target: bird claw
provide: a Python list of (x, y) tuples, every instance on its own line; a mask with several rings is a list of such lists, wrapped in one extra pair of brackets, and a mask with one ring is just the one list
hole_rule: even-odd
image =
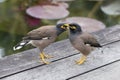
[(80, 64), (79, 65), (84, 63), (86, 59), (86, 56), (82, 56), (79, 60), (76, 61), (76, 64)]
[(45, 58), (49, 59), (52, 58), (53, 58), (53, 56), (45, 54), (43, 54)]
[(46, 64), (50, 64), (51, 63), (44, 60), (41, 61)]
[(80, 60), (74, 62), (77, 62), (75, 63), (81, 65), (82, 64), (86, 61), (78, 61)]
[(48, 64), (50, 64), (50, 62), (48, 62), (44, 59), (47, 58), (52, 58), (52, 56), (48, 55), (47, 55), (42, 52), (41, 54), (40, 52), (40, 57), (43, 63)]

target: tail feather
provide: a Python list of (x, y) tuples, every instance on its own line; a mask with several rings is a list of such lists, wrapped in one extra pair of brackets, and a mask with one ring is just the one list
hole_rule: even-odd
[(28, 41), (30, 40), (24, 40), (22, 41), (15, 46), (14, 45), (13, 50), (17, 50), (22, 48), (23, 47), (30, 42)]

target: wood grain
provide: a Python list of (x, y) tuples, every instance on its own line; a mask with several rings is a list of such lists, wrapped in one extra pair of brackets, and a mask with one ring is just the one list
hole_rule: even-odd
[[(54, 56), (55, 57), (48, 60), (49, 61), (52, 63), (49, 65), (44, 65), (39, 59), (39, 53), (37, 49), (36, 48), (12, 55), (5, 57), (0, 59), (0, 79), (9, 80), (16, 80), (18, 77), (19, 79), (17, 80), (34, 80), (33, 78), (37, 78), (35, 80), (39, 80), (42, 76), (43, 74), (43, 78), (42, 80), (46, 79), (47, 77), (48, 76), (54, 79), (52, 79), (52, 80), (56, 79), (57, 80), (56, 78), (50, 76), (60, 77), (58, 80), (70, 78), (71, 77), (79, 74), (88, 70), (90, 70), (100, 66), (108, 63), (115, 60), (120, 59), (120, 54), (117, 53), (120, 53), (119, 48), (120, 42), (119, 44), (120, 36), (120, 25), (116, 25), (116, 26), (109, 28), (93, 33), (96, 37), (100, 43), (101, 45), (105, 45), (102, 49), (97, 49), (88, 57), (88, 61), (83, 65), (81, 65), (79, 66), (74, 63), (74, 60), (78, 59), (80, 55), (79, 55), (78, 51), (73, 48), (70, 43), (68, 39), (54, 43), (46, 48), (45, 50), (46, 54), (49, 54)], [(105, 51), (104, 54), (100, 52), (102, 50)], [(37, 73), (37, 75), (36, 76), (33, 74)], [(63, 75), (64, 73), (65, 77), (62, 77)], [(23, 75), (25, 77), (20, 77)], [(15, 75), (15, 77), (17, 78), (13, 79)], [(51, 80), (51, 79), (48, 78), (48, 80)], [(107, 47), (110, 46), (110, 48)], [(68, 73), (73, 73), (71, 74)], [(58, 71), (58, 75), (57, 73)], [(61, 73), (59, 73), (60, 71)], [(37, 76), (38, 74), (38, 78)], [(61, 74), (62, 76), (60, 76)], [(115, 43), (116, 42), (118, 43)], [(61, 67), (62, 66), (64, 67)], [(62, 69), (62, 72), (61, 71)], [(35, 76), (32, 76), (33, 75)], [(32, 79), (29, 79), (30, 78)]]

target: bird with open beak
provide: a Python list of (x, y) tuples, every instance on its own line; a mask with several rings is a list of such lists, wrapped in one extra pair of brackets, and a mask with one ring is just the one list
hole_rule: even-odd
[[(86, 32), (82, 32), (81, 26), (75, 23), (68, 24), (69, 26), (69, 39), (74, 48), (75, 48), (83, 54), (81, 58), (75, 62), (78, 64), (83, 64), (84, 63), (86, 59), (88, 54), (90, 54), (90, 52), (94, 49), (91, 47), (102, 47), (99, 43), (95, 37), (96, 36), (94, 36), (91, 34)], [(85, 44), (87, 44), (91, 45), (89, 46)]]
[(24, 38), (23, 36), (23, 40), (15, 46), (12, 48), (15, 50), (17, 50), (30, 43), (31, 44), (36, 47), (39, 48), (40, 52), (40, 57), (43, 63), (48, 64), (50, 63), (46, 61), (45, 58), (50, 58), (51, 56), (45, 54), (43, 50), (45, 49), (43, 48), (45, 48), (56, 40), (56, 39), (62, 32), (66, 31), (67, 27), (66, 24), (60, 23), (60, 24), (55, 25), (57, 26), (47, 26), (41, 27), (37, 29), (35, 29), (33, 30), (28, 33), (27, 34)]

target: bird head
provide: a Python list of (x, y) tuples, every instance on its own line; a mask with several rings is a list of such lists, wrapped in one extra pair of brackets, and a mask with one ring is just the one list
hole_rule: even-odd
[(57, 28), (60, 30), (63, 30), (64, 31), (68, 29), (69, 25), (70, 24), (63, 23), (59, 23), (61, 24), (57, 24)]
[(70, 23), (69, 25), (69, 29), (71, 33), (81, 33), (82, 31), (81, 26), (79, 24), (75, 23)]
[(69, 26), (70, 25), (63, 23), (59, 23), (61, 24), (57, 24), (56, 26), (58, 33), (58, 35), (67, 30)]

